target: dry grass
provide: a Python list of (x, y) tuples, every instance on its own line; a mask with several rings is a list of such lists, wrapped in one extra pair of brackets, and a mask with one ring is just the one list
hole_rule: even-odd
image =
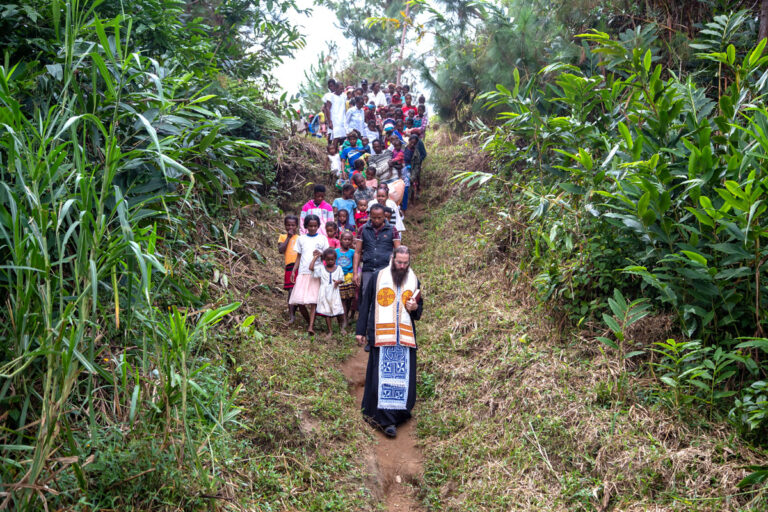
[(326, 171), (327, 160), (327, 154), (325, 141), (317, 138), (294, 135), (286, 139), (274, 139), (271, 148), (271, 154), (275, 157), (276, 185), (280, 193), (279, 207), (287, 210), (306, 201), (311, 195), (311, 186), (317, 183), (332, 185), (333, 181), (331, 174)]
[[(709, 423), (695, 414), (682, 417), (656, 401), (651, 380), (623, 371), (617, 359), (603, 354), (593, 342), (561, 331), (559, 319), (545, 306), (538, 306), (533, 289), (522, 280), (509, 284), (496, 251), (492, 258), (477, 240), (477, 227), (489, 213), (481, 203), (453, 190), (447, 203), (442, 189), (431, 189), (424, 199), (429, 208), (418, 229), (421, 241), (417, 270), (424, 284), (427, 303), (421, 324), (420, 381), (433, 383), (434, 398), (423, 400), (417, 407), (426, 460), (425, 502), (436, 510), (762, 510), (766, 505), (766, 494), (740, 494), (735, 484), (747, 474), (744, 465), (766, 463), (766, 455), (741, 443), (727, 423)], [(472, 152), (454, 149), (433, 154), (425, 172), (429, 185), (446, 185), (447, 170), (467, 168)], [(662, 315), (637, 324), (630, 336), (645, 344), (665, 338), (673, 323)], [(522, 257), (511, 247), (509, 259)]]
[[(337, 338), (330, 342), (310, 339), (304, 332), (305, 326), (301, 320), (298, 326), (288, 327), (284, 293), (282, 289), (283, 268), (282, 257), (277, 251), (277, 239), (283, 229), (281, 215), (254, 208), (239, 211), (241, 231), (228, 242), (230, 251), (209, 245), (210, 252), (216, 259), (216, 269), (228, 276), (229, 284), (225, 289), (221, 283), (211, 284), (228, 300), (242, 301), (243, 305), (229, 321), (229, 328), (240, 334), (222, 340), (219, 349), (229, 361), (236, 385), (244, 386), (237, 403), (243, 410), (239, 418), (243, 426), (236, 434), (242, 448), (237, 458), (220, 470), (241, 484), (236, 488), (236, 501), (241, 502), (244, 510), (375, 510), (375, 494), (364, 485), (369, 473), (363, 456), (369, 449), (372, 438), (347, 390), (348, 386), (338, 367), (356, 346), (351, 338)], [(247, 330), (237, 328), (250, 314), (256, 318)]]

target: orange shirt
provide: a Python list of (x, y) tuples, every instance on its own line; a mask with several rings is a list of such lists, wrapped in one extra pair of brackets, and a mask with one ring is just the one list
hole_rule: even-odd
[[(295, 250), (295, 246), (298, 239), (298, 235), (294, 235), (291, 239), (287, 246), (284, 254), (285, 258), (284, 258), (286, 266), (290, 264), (295, 263), (297, 257), (297, 253)], [(283, 243), (287, 238), (288, 234), (281, 234), (278, 242)]]

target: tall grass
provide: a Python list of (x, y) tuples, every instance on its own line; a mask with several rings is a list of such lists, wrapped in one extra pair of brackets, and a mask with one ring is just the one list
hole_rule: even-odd
[[(196, 178), (184, 159), (201, 164), (200, 153), (228, 153), (244, 165), (261, 154), (251, 141), (229, 141), (229, 146), (213, 140), (228, 121), (203, 108), (206, 98), (197, 93), (178, 101), (164, 87), (186, 81), (190, 91), (189, 77), (169, 71), (130, 48), (131, 24), (113, 20), (104, 24), (93, 14), (96, 3), (74, 0), (63, 6), (64, 20), (55, 20), (55, 30), (61, 41), (60, 60), (46, 70), (57, 79), (57, 89), (51, 101), (33, 109), (18, 99), (30, 76), (18, 66), (0, 65), (0, 301), (3, 309), (0, 313), (0, 427), (0, 507), (20, 510), (36, 508), (58, 493), (56, 483), (63, 473), (73, 473), (82, 492), (88, 487), (86, 466), (94, 460), (81, 440), (97, 437), (102, 426), (122, 421), (129, 429), (146, 409), (166, 424), (166, 433), (180, 420), (186, 429), (188, 387), (194, 376), (188, 359), (193, 342), (202, 340), (207, 326), (217, 322), (238, 304), (204, 314), (196, 328), (188, 331), (185, 314), (159, 314), (153, 304), (157, 281), (153, 274), (165, 275), (168, 264), (158, 252), (162, 229), (171, 230), (181, 219), (165, 206), (169, 192), (190, 194)], [(218, 188), (232, 184), (225, 172), (214, 178)], [(156, 126), (165, 114), (167, 136), (159, 135)]]

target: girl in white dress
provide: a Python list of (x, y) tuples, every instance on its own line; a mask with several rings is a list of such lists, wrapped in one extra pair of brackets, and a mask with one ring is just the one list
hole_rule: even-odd
[(344, 310), (340, 293), (339, 286), (344, 283), (344, 273), (342, 268), (336, 264), (337, 255), (335, 249), (330, 248), (323, 250), (322, 257), (322, 265), (316, 264), (319, 254), (315, 254), (309, 268), (313, 271), (313, 276), (318, 279), (320, 283), (317, 299), (317, 306), (316, 310), (318, 315), (325, 317), (328, 330), (327, 338), (330, 339), (332, 335), (332, 317), (337, 317), (342, 334), (345, 334), (345, 326), (343, 322)]
[(309, 324), (308, 333), (314, 336), (314, 325), (320, 282), (313, 274), (312, 263), (329, 245), (327, 238), (319, 232), (320, 222), (319, 217), (313, 214), (308, 214), (304, 219), (304, 226), (307, 232), (299, 237), (294, 248), (297, 254), (297, 258), (291, 278), (295, 284), (289, 300), (289, 304), (298, 306), (303, 315), (308, 309)]

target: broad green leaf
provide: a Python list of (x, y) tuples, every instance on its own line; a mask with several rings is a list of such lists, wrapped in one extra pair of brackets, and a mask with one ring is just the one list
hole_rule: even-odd
[(684, 250), (680, 251), (691, 260), (697, 263), (706, 267), (707, 265), (707, 259), (700, 254), (692, 251)]

